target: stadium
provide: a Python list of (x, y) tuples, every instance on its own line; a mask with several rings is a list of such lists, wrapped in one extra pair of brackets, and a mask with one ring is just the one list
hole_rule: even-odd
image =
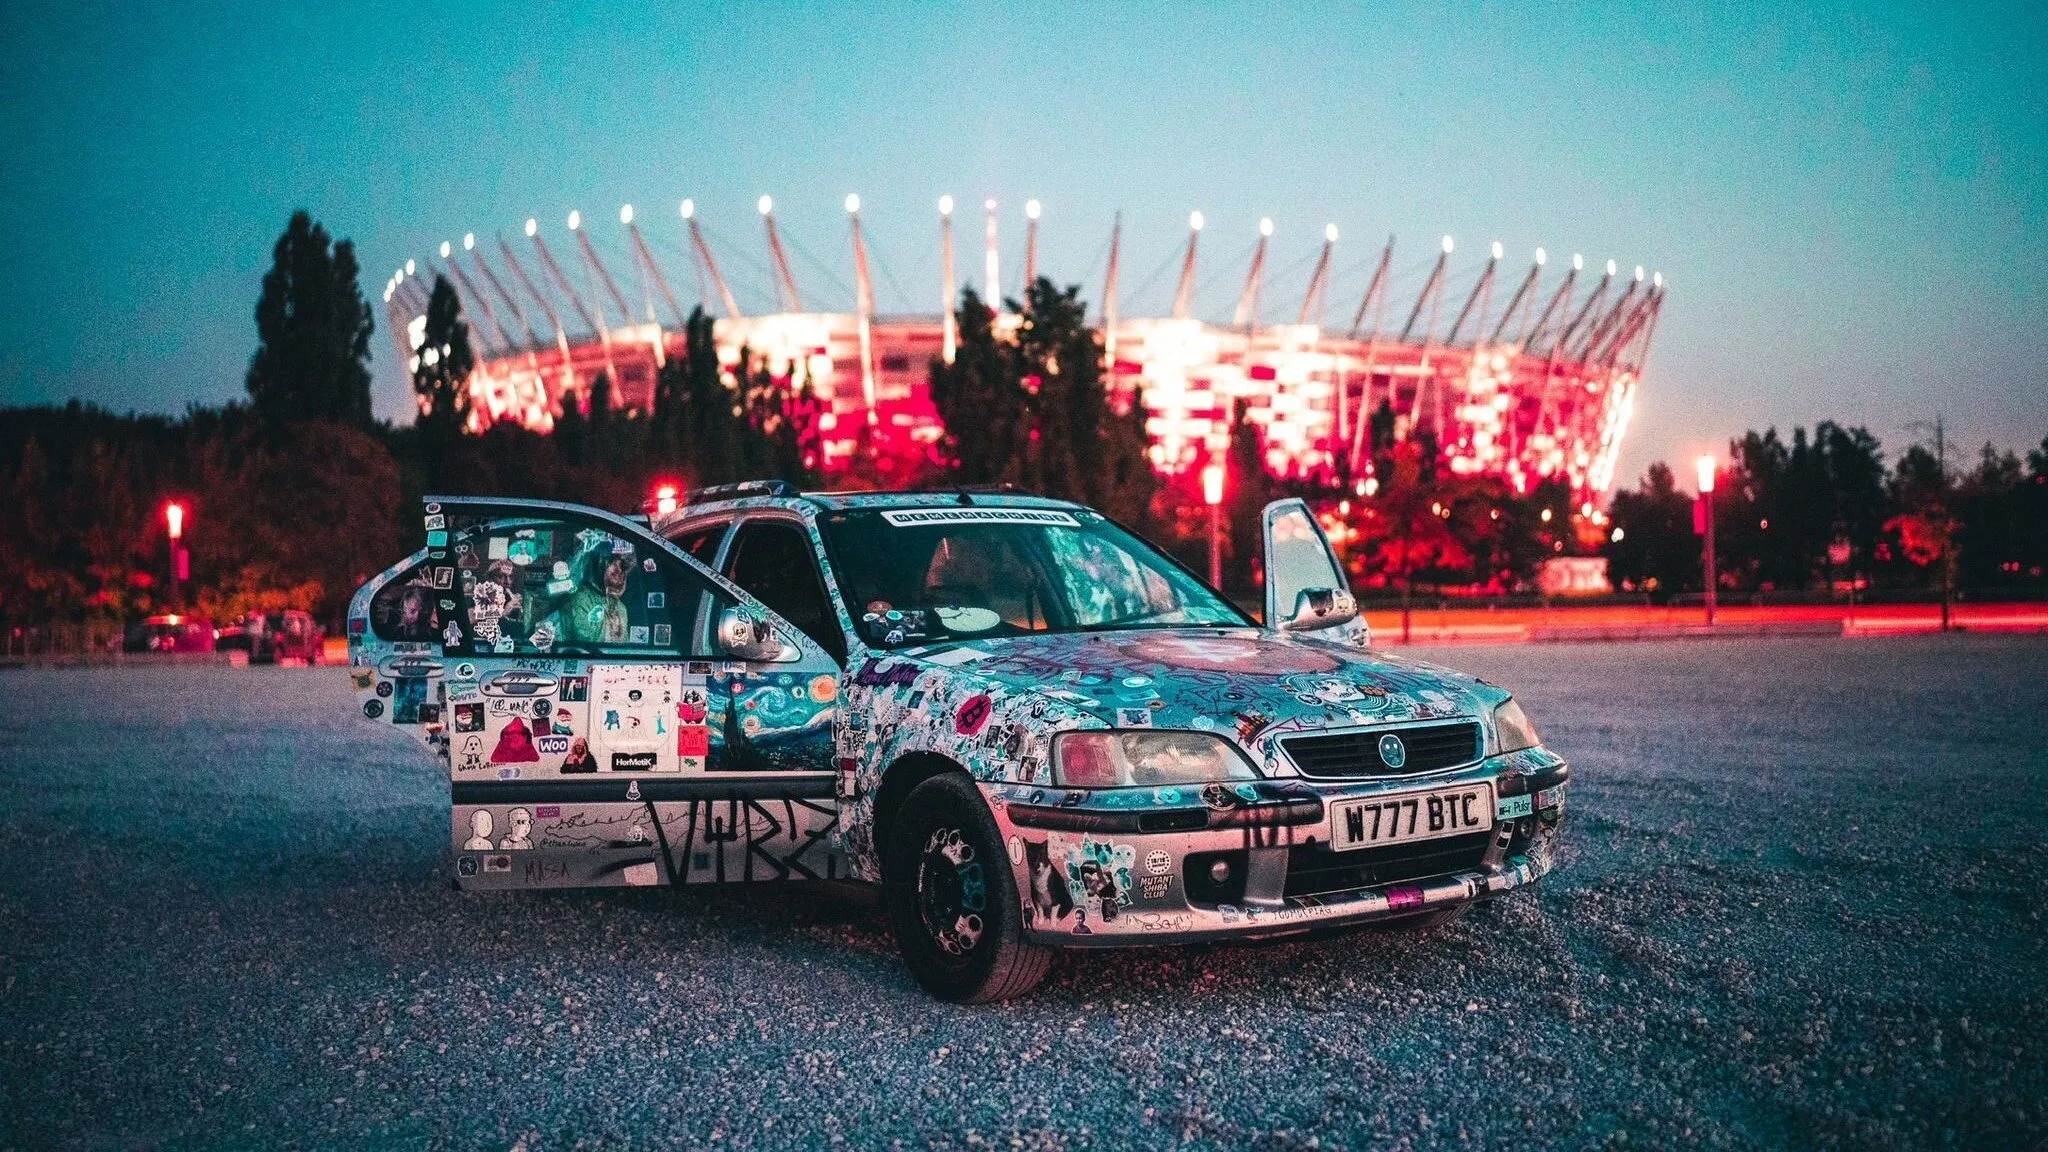
[[(1431, 432), (1454, 473), (1497, 476), (1521, 491), (1555, 477), (1589, 498), (1609, 489), (1667, 287), (1662, 276), (1608, 262), (1590, 271), (1579, 254), (1553, 263), (1539, 247), (1525, 273), (1506, 267), (1502, 243), (1483, 250), (1475, 274), (1450, 236), (1398, 269), (1392, 240), (1356, 266), (1371, 273), (1354, 307), (1331, 298), (1337, 226), (1330, 225), (1299, 297), (1275, 306), (1267, 268), (1273, 223), (1262, 219), (1247, 262), (1214, 272), (1238, 289), (1229, 323), (1195, 314), (1204, 218), (1190, 214), (1173, 301), (1165, 315), (1120, 315), (1121, 218), (1111, 225), (1097, 304), (1107, 381), (1121, 403), (1142, 396), (1155, 466), (1169, 477), (1200, 469), (1224, 451), (1235, 405), (1261, 427), (1274, 476), (1372, 488), (1370, 418), (1390, 406), (1396, 438)], [(826, 475), (844, 472), (857, 452), (873, 452), (881, 470), (930, 452), (943, 432), (926, 391), (930, 362), (954, 357), (956, 279), (953, 198), (938, 202), (941, 291), (929, 315), (879, 315), (858, 197), (845, 199), (854, 279), (850, 312), (808, 308), (769, 196), (758, 201), (773, 307), (743, 311), (689, 199), (650, 242), (630, 205), (620, 208), (617, 233), (599, 242), (576, 211), (554, 244), (536, 218), (524, 222), (524, 244), (466, 236), (440, 245), (439, 260), (410, 261), (387, 282), (383, 299), (403, 363), (419, 362), (431, 277), (442, 273), (459, 293), (478, 363), (470, 382), (473, 425), (512, 421), (543, 431), (600, 378), (611, 380), (615, 405), (646, 410), (660, 366), (683, 353), (686, 316), (698, 304), (713, 316), (721, 364), (735, 369), (744, 351), (793, 388), (807, 382), (816, 399)], [(1040, 203), (1026, 203), (1022, 277), (1003, 280), (996, 201), (984, 203), (982, 259), (972, 286), (997, 303), (1036, 276)], [(998, 312), (998, 331), (1019, 318)]]

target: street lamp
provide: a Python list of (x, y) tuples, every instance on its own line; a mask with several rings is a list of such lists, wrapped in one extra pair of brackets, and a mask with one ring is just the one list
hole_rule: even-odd
[(183, 606), (182, 583), (189, 575), (188, 555), (181, 543), (186, 513), (185, 507), (180, 502), (172, 501), (165, 504), (164, 513), (167, 529), (169, 556), (169, 570), (174, 608), (181, 610)]
[(1202, 475), (1204, 500), (1208, 507), (1209, 545), (1209, 581), (1212, 587), (1220, 589), (1222, 582), (1221, 531), (1221, 507), (1224, 495), (1225, 470), (1221, 465), (1208, 465)]
[(1704, 537), (1703, 564), (1705, 591), (1705, 618), (1708, 626), (1715, 624), (1717, 593), (1716, 584), (1715, 533), (1713, 498), (1717, 467), (1716, 457), (1705, 455), (1696, 460), (1700, 510), (1701, 533)]

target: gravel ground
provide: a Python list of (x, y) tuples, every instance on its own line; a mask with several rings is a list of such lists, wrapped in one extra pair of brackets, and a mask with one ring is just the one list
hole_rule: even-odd
[(403, 737), (360, 723), (339, 670), (176, 668), (0, 673), (0, 844), (0, 1146), (927, 1146), (2033, 1146), (2048, 1144), (2048, 936), (2044, 931), (2048, 642), (1964, 637), (1459, 648), (1432, 655), (1513, 687), (1576, 772), (1561, 871), (1432, 937), (1366, 932), (1306, 943), (1077, 955), (1027, 1001), (967, 1010), (926, 999), (898, 965), (871, 903), (850, 889), (459, 895), (443, 880), (446, 784)]

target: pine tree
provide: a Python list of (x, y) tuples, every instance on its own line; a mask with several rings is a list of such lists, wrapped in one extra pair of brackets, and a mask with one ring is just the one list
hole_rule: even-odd
[(271, 421), (325, 420), (362, 427), (371, 425), (369, 345), (374, 322), (357, 283), (359, 270), (351, 241), (330, 242), (328, 234), (303, 210), (293, 214), (273, 250), (273, 267), (264, 277), (255, 313), (259, 342), (247, 372), (246, 386), (257, 414)]
[(459, 296), (446, 278), (436, 275), (426, 315), (423, 340), (412, 381), (420, 409), (419, 426), (427, 438), (449, 441), (466, 429), (470, 408), (469, 379), (475, 364), (467, 323), (462, 316)]
[(942, 450), (953, 481), (963, 484), (1030, 483), (1025, 452), (1031, 430), (1026, 398), (1014, 359), (995, 334), (993, 312), (972, 289), (966, 289), (957, 312), (958, 342), (954, 364), (948, 365), (935, 357), (930, 368), (930, 395), (947, 433)]

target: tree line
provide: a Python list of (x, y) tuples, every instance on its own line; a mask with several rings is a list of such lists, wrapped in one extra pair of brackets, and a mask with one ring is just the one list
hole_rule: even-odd
[[(244, 380), (247, 399), (174, 417), (110, 413), (86, 404), (7, 410), (0, 422), (0, 622), (133, 618), (167, 609), (164, 504), (174, 498), (190, 508), (191, 608), (221, 621), (256, 608), (306, 607), (334, 623), (359, 583), (419, 543), (417, 500), (427, 492), (537, 497), (637, 510), (658, 479), (693, 486), (776, 476), (813, 488), (824, 479), (815, 397), (799, 363), (781, 375), (749, 351), (722, 365), (703, 310), (688, 317), (682, 351), (659, 368), (649, 411), (624, 407), (602, 374), (564, 395), (552, 434), (472, 419), (467, 383), (476, 359), (455, 287), (435, 278), (417, 360), (407, 366), (420, 413), (406, 426), (374, 421), (369, 397), (372, 320), (353, 247), (298, 212), (279, 238), (254, 311), (257, 342)], [(1910, 445), (1891, 466), (1869, 431), (1824, 422), (1812, 430), (1750, 432), (1732, 443), (1715, 501), (1720, 586), (1733, 592), (1833, 588), (2043, 589), (2048, 547), (2048, 440), (2024, 459), (1986, 445), (1969, 466), (1956, 466), (1940, 441)], [(1498, 478), (1454, 474), (1428, 430), (1397, 438), (1394, 411), (1384, 405), (1369, 418), (1370, 468), (1323, 483), (1279, 482), (1268, 473), (1260, 427), (1237, 407), (1225, 451), (1226, 590), (1250, 598), (1259, 584), (1259, 509), (1278, 495), (1303, 495), (1319, 509), (1362, 593), (1511, 592), (1532, 588), (1546, 559), (1605, 556), (1615, 587), (1659, 597), (1703, 587), (1692, 500), (1662, 463), (1601, 509), (1581, 504), (1556, 480), (1519, 493)], [(834, 482), (842, 487), (1006, 485), (1094, 505), (1204, 568), (1208, 520), (1197, 473), (1162, 476), (1151, 465), (1143, 399), (1131, 380), (1106, 379), (1100, 334), (1089, 327), (1079, 289), (1039, 278), (1006, 307), (1018, 318), (1013, 330), (970, 288), (959, 299), (957, 357), (930, 365), (930, 394), (945, 433), (927, 454), (883, 474), (866, 438)]]

